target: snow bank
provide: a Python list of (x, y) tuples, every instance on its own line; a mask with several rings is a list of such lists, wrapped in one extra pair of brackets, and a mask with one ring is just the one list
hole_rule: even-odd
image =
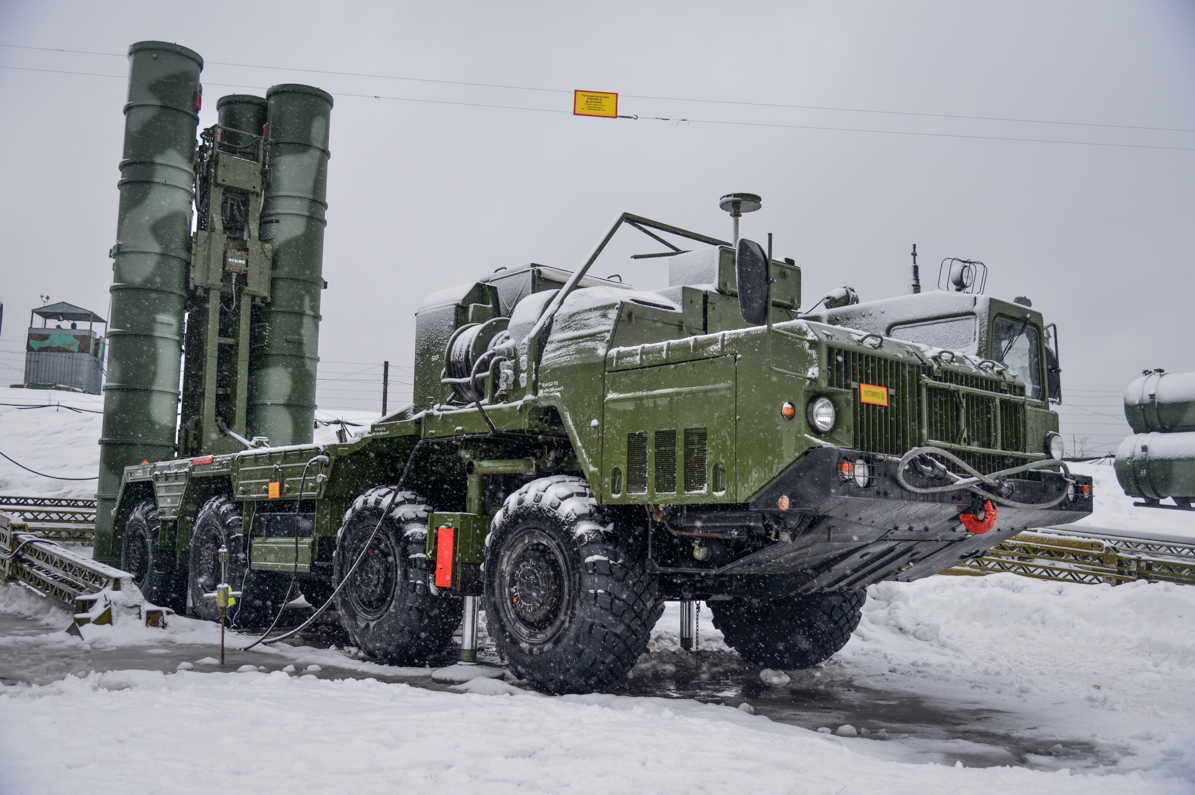
[(796, 792), (977, 793), (1176, 793), (1190, 791), (1184, 783), (1133, 775), (1106, 777), (1034, 772), (1008, 768), (967, 769), (876, 760), (850, 750), (846, 741), (775, 723), (734, 708), (656, 699), (596, 695), (551, 699), (508, 695), (452, 694), (368, 680), (330, 681), (280, 672), (215, 674), (126, 671), (69, 678), (44, 687), (0, 688), (0, 788), (9, 795), (93, 792), (380, 792), (429, 793), (471, 788), (489, 793), (567, 792), (588, 793)]

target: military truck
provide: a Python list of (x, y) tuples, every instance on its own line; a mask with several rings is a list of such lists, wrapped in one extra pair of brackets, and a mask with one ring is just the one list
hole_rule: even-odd
[[(1066, 472), (1051, 399), (1058, 370), (1041, 315), (1024, 305), (949, 290), (861, 304), (845, 289), (817, 317), (801, 314), (801, 268), (737, 233), (740, 214), (758, 207), (758, 197), (733, 193), (721, 202), (736, 220), (732, 242), (624, 212), (576, 271), (535, 264), (496, 272), (431, 295), (416, 312), (413, 404), (376, 422), (361, 437), (313, 445), (314, 335), (321, 278), (312, 206), (322, 208), (322, 176), (298, 179), (311, 162), (326, 167), (329, 98), (317, 89), (287, 86), (260, 98), (224, 98), (221, 108), (262, 109), (267, 127), (224, 117), (199, 146), (192, 189), (208, 221), (177, 247), (188, 250), (183, 420), (146, 449), (147, 428), (127, 429), (127, 394), (107, 404), (96, 557), (119, 558), (151, 601), (214, 619), (221, 549), (228, 550), (227, 578), (242, 595), (231, 616), (239, 626), (265, 627), (298, 588), (313, 606), (334, 605), (351, 642), (372, 657), (409, 665), (442, 653), (461, 625), (463, 659), (474, 660), (480, 603), (497, 653), (515, 674), (543, 692), (587, 692), (620, 680), (644, 650), (666, 600), (682, 602), (682, 638), (691, 636), (694, 602), (705, 600), (727, 641), (749, 664), (788, 669), (815, 665), (841, 649), (858, 623), (868, 584), (930, 577), (1024, 529), (1071, 522), (1091, 512), (1090, 480)], [(670, 286), (649, 292), (591, 274), (595, 261), (624, 225), (665, 246)], [(183, 69), (197, 83), (197, 56), (174, 44), (135, 44), (130, 93), (164, 67)], [(137, 386), (118, 376), (109, 386), (170, 406), (168, 367), (166, 376)], [(153, 358), (114, 331), (111, 353), (125, 372)], [(113, 317), (123, 316), (115, 298), (135, 289), (137, 272), (118, 258)], [(119, 251), (130, 252), (137, 234), (160, 226), (133, 227), (123, 212)], [(300, 210), (305, 219), (293, 236), (280, 233)], [(294, 300), (286, 279), (314, 288)], [(247, 196), (239, 211), (219, 211)]]

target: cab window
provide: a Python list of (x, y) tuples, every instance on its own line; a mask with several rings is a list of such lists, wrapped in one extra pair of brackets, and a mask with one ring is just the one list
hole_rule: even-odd
[(1032, 399), (1040, 399), (1042, 395), (1040, 356), (1040, 335), (1038, 330), (1033, 324), (1025, 324), (1024, 320), (1017, 320), (999, 316), (994, 322), (993, 333), (992, 358), (1003, 363), (1026, 384), (1028, 397)]

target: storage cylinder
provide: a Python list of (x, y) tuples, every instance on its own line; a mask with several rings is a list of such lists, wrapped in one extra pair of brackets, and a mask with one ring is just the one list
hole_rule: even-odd
[[(244, 132), (261, 137), (267, 121), (268, 102), (264, 98), (251, 95), (234, 94), (222, 97), (217, 101), (218, 122), (221, 127)], [(234, 146), (242, 146), (253, 140), (245, 136), (238, 136), (234, 133), (225, 132), (226, 142)]]
[(333, 98), (319, 88), (289, 84), (272, 87), (267, 93), (268, 115), (266, 140), (269, 175), (262, 212), (261, 239), (273, 247), (270, 301), (262, 308), (254, 323), (247, 425), (252, 436), (266, 436), (273, 446), (308, 443), (312, 440), (315, 403), (320, 298), (323, 287), (322, 266), (330, 114)]
[(1126, 390), (1124, 401), (1126, 419), (1135, 433), (1164, 432), (1184, 432), (1195, 431), (1195, 373), (1171, 373), (1153, 372), (1133, 381)]
[(189, 49), (171, 43), (148, 41), (134, 44), (129, 49), (130, 70), (123, 157), (120, 167), (118, 224), (109, 325), (94, 557), (102, 562), (119, 566), (119, 539), (114, 538), (112, 513), (125, 466), (174, 456), (186, 282), (192, 214), (195, 139), (200, 101), (202, 58)]
[(1128, 496), (1156, 500), (1172, 497), (1183, 499), (1195, 497), (1195, 432), (1165, 433), (1154, 432), (1125, 438), (1118, 449), (1115, 464), (1116, 474), (1122, 488)]

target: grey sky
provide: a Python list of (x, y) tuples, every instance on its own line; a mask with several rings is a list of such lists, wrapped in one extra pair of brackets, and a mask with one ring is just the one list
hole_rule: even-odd
[[(1195, 133), (638, 99), (634, 95), (1195, 130), (1195, 10), (1190, 2), (1077, 2), (927, 3), (338, 3), (0, 3), (0, 43), (121, 54), (141, 39), (175, 40), (205, 57), (203, 127), (214, 122), (217, 97), (291, 81), (317, 85), (334, 93), (321, 353), (323, 361), (412, 363), (413, 309), (432, 290), (531, 261), (575, 269), (618, 212), (626, 210), (713, 234), (729, 235), (730, 220), (716, 208), (720, 194), (744, 190), (762, 194), (765, 209), (744, 220), (745, 236), (775, 234), (777, 255), (794, 257), (803, 270), (806, 307), (837, 285), (852, 284), (865, 300), (908, 291), (910, 243), (918, 243), (924, 280), (933, 283), (942, 257), (959, 255), (987, 262), (989, 295), (1027, 295), (1061, 330), (1064, 390), (1122, 390), (1143, 366), (1195, 371), (1190, 311), (1195, 200)], [(111, 77), (0, 69), (0, 231), (4, 342), (19, 343), (28, 312), (41, 292), (106, 313), (123, 123), (125, 58), (0, 47), (0, 66), (117, 75)], [(653, 245), (627, 231), (597, 269), (650, 288), (664, 283), (666, 264), (625, 259)], [(572, 89), (620, 91), (620, 113), (695, 121), (597, 120), (570, 116)], [(310, 73), (297, 68), (553, 89), (533, 91)], [(944, 135), (1063, 140), (1180, 148), (1173, 150), (938, 137)], [(729, 121), (937, 134), (931, 136), (708, 123)], [(545, 112), (401, 101), (393, 97), (538, 108)], [(212, 62), (270, 65), (260, 70)]]

